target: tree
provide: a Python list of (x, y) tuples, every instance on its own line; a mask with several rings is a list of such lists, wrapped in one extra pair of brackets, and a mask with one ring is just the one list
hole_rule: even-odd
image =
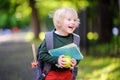
[(107, 0), (98, 0), (98, 7), (97, 5), (98, 13), (97, 11), (98, 16), (97, 17), (98, 21), (97, 26), (97, 30), (99, 34), (99, 41), (102, 42), (109, 42), (111, 39), (112, 34), (113, 22), (113, 11), (111, 7), (110, 9), (110, 0), (109, 1)]
[(35, 0), (29, 0), (30, 7), (32, 8), (31, 19), (31, 26), (32, 26), (35, 38), (36, 39), (40, 38), (39, 37), (40, 27), (39, 23), (40, 25), (40, 23), (37, 10), (35, 6)]
[(120, 0), (118, 0), (118, 4), (119, 12), (119, 22), (118, 27), (119, 25), (118, 29), (119, 27), (119, 36), (120, 34)]
[(18, 5), (19, 5), (19, 3), (13, 4), (13, 2), (12, 4), (10, 0), (6, 0), (4, 1), (0, 0), (0, 3), (2, 3), (0, 6), (0, 17), (1, 15), (0, 24), (0, 28), (12, 28), (17, 25), (17, 22), (15, 18), (14, 14)]

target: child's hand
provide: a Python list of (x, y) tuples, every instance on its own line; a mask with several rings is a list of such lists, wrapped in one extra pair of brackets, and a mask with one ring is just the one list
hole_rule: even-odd
[(76, 67), (77, 61), (73, 58), (72, 57), (70, 69), (72, 69), (70, 70), (74, 69), (75, 65)]
[(58, 67), (63, 68), (65, 67), (63, 66), (67, 63), (66, 62), (63, 58), (64, 58), (64, 55), (60, 55), (62, 56), (59, 56), (58, 61)]

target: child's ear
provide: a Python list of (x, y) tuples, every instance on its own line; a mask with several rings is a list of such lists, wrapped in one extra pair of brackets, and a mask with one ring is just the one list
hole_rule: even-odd
[(57, 26), (61, 26), (61, 25), (60, 21), (57, 21)]

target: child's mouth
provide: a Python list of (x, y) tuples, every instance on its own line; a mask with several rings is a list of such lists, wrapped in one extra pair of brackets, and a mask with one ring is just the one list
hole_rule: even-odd
[(72, 26), (68, 26), (68, 28), (73, 29), (73, 27)]

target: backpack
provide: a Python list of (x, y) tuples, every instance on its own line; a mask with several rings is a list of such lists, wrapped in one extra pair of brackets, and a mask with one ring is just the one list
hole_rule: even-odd
[[(40, 59), (38, 62), (38, 65), (33, 68), (33, 72), (34, 80), (44, 80), (45, 77), (49, 71), (51, 67), (52, 66), (48, 63), (42, 62)], [(46, 45), (48, 51), (51, 49), (53, 49), (53, 31), (49, 31), (51, 32), (47, 32), (45, 35)], [(80, 38), (77, 34), (73, 33), (73, 42), (78, 46), (79, 46), (80, 40)], [(73, 80), (76, 80), (77, 73), (78, 71), (78, 67), (76, 66), (73, 70), (72, 74), (73, 72)], [(38, 61), (38, 56), (41, 46), (42, 45), (40, 45), (37, 50), (37, 55), (36, 53), (37, 59)], [(43, 70), (44, 67), (44, 72)]]

